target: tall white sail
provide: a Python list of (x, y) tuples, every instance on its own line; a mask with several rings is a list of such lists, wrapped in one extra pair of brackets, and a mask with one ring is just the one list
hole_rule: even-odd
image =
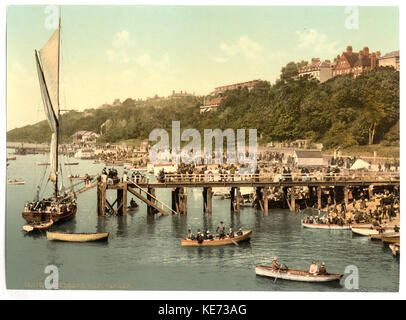
[(58, 149), (59, 127), (59, 72), (60, 28), (57, 29), (43, 48), (38, 53), (36, 50), (36, 62), (44, 108), (45, 113), (52, 131), (52, 135), (50, 153), (50, 161), (51, 165), (50, 176), (50, 180), (55, 183), (55, 193), (57, 194), (58, 162)]

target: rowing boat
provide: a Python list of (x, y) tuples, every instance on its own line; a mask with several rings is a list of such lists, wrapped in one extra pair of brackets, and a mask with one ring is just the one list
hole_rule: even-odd
[(48, 162), (36, 162), (36, 165), (39, 166), (47, 166), (51, 164)]
[(25, 181), (23, 180), (8, 180), (7, 183), (8, 184), (20, 185), (24, 185), (25, 183)]
[(399, 236), (399, 233), (395, 232), (384, 232), (382, 233), (369, 235), (369, 238), (372, 240), (382, 240), (382, 237), (388, 237)]
[(35, 230), (45, 230), (51, 227), (53, 224), (54, 223), (52, 219), (50, 220), (45, 222), (35, 223), (30, 224), (26, 225), (23, 226), (23, 230), (29, 232)]
[(304, 222), (302, 219), (301, 223), (303, 227), (308, 228), (317, 229), (336, 230), (350, 230), (352, 226), (353, 227), (368, 227), (372, 225), (370, 223), (350, 224), (345, 224), (341, 225), (337, 224), (317, 224)]
[(249, 241), (252, 233), (252, 230), (245, 230), (242, 235), (231, 238), (227, 237), (219, 240), (218, 236), (215, 236), (213, 240), (204, 240), (201, 244), (200, 242), (199, 244), (197, 240), (183, 239), (181, 241), (181, 245), (184, 246), (218, 246), (225, 245), (234, 244), (245, 241)]
[(393, 255), (396, 256), (400, 254), (400, 244), (394, 243), (392, 244), (390, 244), (389, 247), (391, 250)]
[(326, 282), (339, 281), (343, 276), (343, 274), (330, 274), (328, 273), (323, 275), (319, 274), (314, 275), (309, 273), (308, 271), (302, 270), (290, 269), (282, 270), (284, 269), (277, 270), (269, 266), (258, 265), (255, 269), (256, 274), (260, 276), (271, 277), (271, 278), (287, 280), (305, 282), (321, 283)]
[(383, 243), (400, 244), (400, 235), (396, 235), (398, 236), (383, 236), (381, 239), (381, 240)]
[(65, 165), (79, 165), (79, 162), (65, 162)]
[(380, 230), (384, 232), (393, 231), (394, 229), (394, 227), (378, 227), (374, 226), (366, 227), (359, 226), (355, 227), (352, 227), (351, 229), (353, 233), (359, 235), (364, 236), (377, 235), (381, 233)]
[(47, 239), (50, 240), (60, 241), (73, 242), (81, 242), (100, 241), (107, 240), (109, 235), (109, 233), (74, 233), (52, 232), (47, 232)]

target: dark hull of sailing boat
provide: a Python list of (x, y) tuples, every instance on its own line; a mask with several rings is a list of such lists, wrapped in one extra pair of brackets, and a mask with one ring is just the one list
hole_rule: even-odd
[(65, 209), (57, 211), (53, 211), (49, 208), (40, 211), (38, 210), (30, 210), (26, 207), (22, 213), (22, 217), (29, 223), (37, 223), (45, 221), (49, 221), (51, 219), (56, 223), (58, 223), (70, 220), (74, 218), (76, 214), (77, 210), (76, 204), (70, 203)]

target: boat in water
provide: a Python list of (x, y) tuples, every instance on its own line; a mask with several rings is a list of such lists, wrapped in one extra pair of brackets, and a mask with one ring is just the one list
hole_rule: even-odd
[(391, 249), (393, 255), (395, 256), (399, 256), (400, 254), (400, 244), (396, 243), (392, 243), (394, 244), (389, 244), (389, 248)]
[(73, 242), (84, 242), (103, 241), (107, 241), (109, 236), (109, 233), (75, 233), (53, 232), (49, 232), (47, 231), (46, 235), (48, 240), (56, 241)]
[(49, 180), (54, 184), (54, 192), (51, 197), (41, 200), (37, 199), (34, 201), (26, 203), (22, 216), (29, 224), (45, 221), (53, 220), (55, 223), (72, 219), (76, 214), (77, 206), (76, 201), (76, 197), (73, 190), (66, 192), (59, 192), (58, 177), (60, 172), (58, 169), (58, 150), (60, 134), (59, 132), (60, 124), (59, 83), (60, 42), (60, 36), (61, 22), (59, 18), (59, 25), (43, 48), (39, 51), (35, 50), (35, 58), (42, 98), (45, 114), (52, 132), (50, 150), (50, 163), (36, 163), (40, 165), (50, 164), (50, 171)]
[(79, 162), (65, 162), (65, 165), (79, 165)]
[(181, 245), (184, 246), (219, 246), (224, 245), (237, 244), (244, 241), (249, 241), (252, 233), (252, 230), (245, 230), (242, 235), (238, 236), (238, 235), (232, 238), (228, 237), (220, 239), (219, 239), (218, 235), (214, 236), (214, 240), (204, 240), (200, 243), (196, 240), (186, 239), (182, 239), (181, 241)]
[(322, 283), (335, 281), (339, 281), (343, 276), (343, 274), (311, 274), (307, 271), (303, 270), (289, 269), (281, 269), (277, 270), (270, 266), (257, 265), (255, 269), (256, 274), (260, 276), (269, 277), (275, 279), (279, 279), (295, 281), (303, 282)]
[(383, 237), (394, 237), (399, 236), (399, 234), (398, 232), (386, 231), (385, 232), (377, 234), (373, 234), (369, 235), (369, 238), (372, 240), (382, 240)]
[(369, 225), (371, 226), (353, 226), (351, 227), (352, 233), (362, 236), (378, 235), (385, 232), (392, 232), (394, 231), (394, 227), (385, 227), (375, 226)]
[(39, 166), (48, 166), (51, 164), (48, 162), (36, 162), (36, 165)]
[(383, 243), (396, 244), (400, 244), (400, 235), (398, 234), (399, 235), (389, 236), (383, 236), (381, 239), (381, 240)]
[(25, 183), (25, 181), (23, 180), (18, 180), (14, 179), (16, 180), (7, 180), (7, 184), (20, 185), (24, 185)]
[(302, 219), (301, 224), (301, 225), (306, 228), (318, 229), (337, 230), (349, 230), (353, 228), (354, 227), (368, 227), (373, 226), (369, 223), (349, 224), (345, 224), (341, 225), (337, 224), (330, 224), (326, 223), (324, 224), (316, 223), (312, 223), (304, 222)]
[(23, 226), (23, 230), (29, 232), (36, 230), (45, 230), (50, 228), (53, 224), (54, 223), (52, 219), (51, 220), (43, 222), (33, 223), (26, 225)]

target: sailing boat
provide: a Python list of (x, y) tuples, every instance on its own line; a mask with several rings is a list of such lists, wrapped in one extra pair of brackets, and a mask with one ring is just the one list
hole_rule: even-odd
[(29, 223), (33, 223), (53, 220), (53, 222), (64, 221), (71, 219), (76, 215), (77, 208), (75, 195), (73, 191), (60, 194), (58, 190), (58, 156), (59, 134), (59, 120), (60, 116), (59, 99), (59, 71), (60, 49), (60, 36), (61, 22), (59, 17), (59, 25), (44, 47), (40, 51), (35, 50), (35, 58), (44, 108), (48, 122), (52, 131), (52, 135), (50, 153), (50, 174), (49, 179), (54, 183), (54, 194), (49, 198), (37, 201), (29, 202), (25, 205), (22, 215), (25, 220)]

